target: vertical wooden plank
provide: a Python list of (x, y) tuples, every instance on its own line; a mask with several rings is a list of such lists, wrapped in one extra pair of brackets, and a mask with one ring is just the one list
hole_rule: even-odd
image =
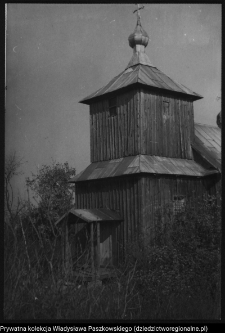
[(164, 145), (163, 147), (164, 139), (162, 134), (163, 132), (163, 119), (162, 115), (163, 103), (163, 97), (160, 95), (158, 95), (158, 130), (159, 130), (158, 134), (159, 148), (160, 156), (164, 156), (163, 152)]
[(189, 102), (191, 103), (191, 111), (190, 109), (191, 113), (191, 119), (192, 127), (191, 125), (192, 132), (191, 130), (192, 134), (191, 136), (192, 138), (192, 143), (194, 140), (194, 134), (195, 136), (194, 131), (194, 115), (193, 102)]
[(138, 197), (139, 199), (138, 188), (138, 178), (139, 177), (135, 176), (134, 189), (134, 203), (135, 201), (134, 210), (134, 231), (135, 235), (134, 236), (134, 240), (137, 240), (138, 228), (138, 221), (140, 221), (139, 216)]
[(130, 102), (130, 141), (131, 139), (130, 146), (131, 146), (130, 155), (134, 156), (134, 106), (133, 108), (134, 100), (134, 93), (132, 90), (132, 94)]
[(109, 139), (109, 159), (112, 159), (112, 136), (111, 123), (111, 119), (110, 112), (108, 112), (108, 123)]
[(124, 156), (127, 156), (128, 154), (128, 138), (127, 131), (128, 127), (127, 120), (127, 115), (128, 107), (127, 107), (129, 96), (126, 96), (125, 102), (124, 105)]
[(93, 122), (92, 109), (92, 105), (90, 105), (90, 115), (89, 117), (90, 121), (89, 119), (90, 125), (90, 161), (93, 162)]
[(126, 188), (127, 188), (126, 192), (127, 208), (127, 233), (128, 234), (127, 236), (129, 242), (131, 239), (131, 222), (132, 224), (131, 219), (131, 195), (130, 197), (131, 187), (132, 179), (129, 177), (127, 180), (127, 184)]
[(120, 156), (122, 157), (124, 153), (123, 150), (123, 95), (121, 95), (120, 98), (120, 112), (119, 119), (120, 135)]
[(117, 105), (117, 118), (118, 134), (118, 158), (122, 157), (121, 156), (121, 136), (120, 121), (121, 105), (120, 107), (121, 99), (119, 95), (117, 98), (118, 107)]
[(97, 144), (96, 148), (97, 154), (97, 161), (99, 161), (100, 157), (100, 133), (99, 118), (99, 114), (98, 105), (97, 103), (96, 117), (97, 125), (96, 123), (97, 129), (97, 141), (96, 145)]
[(114, 129), (115, 125), (114, 123), (115, 121), (114, 117), (111, 117), (111, 125), (112, 141), (112, 159), (115, 159), (115, 132), (114, 134), (115, 128)]
[(80, 206), (80, 201), (78, 189), (78, 187), (76, 184), (75, 196), (76, 208), (79, 208)]
[(159, 144), (158, 139), (158, 124), (157, 119), (158, 119), (157, 115), (158, 111), (158, 98), (157, 94), (155, 94), (154, 99), (154, 118), (155, 122), (154, 129), (154, 136), (155, 140), (154, 141), (154, 155), (158, 155), (159, 154), (158, 151)]
[(140, 124), (139, 131), (140, 139), (139, 154), (142, 154), (143, 144), (143, 108), (144, 110), (143, 103), (143, 96), (142, 89), (140, 89), (139, 92), (139, 110)]
[(95, 108), (93, 103), (92, 108), (92, 114), (93, 130), (93, 141), (92, 150), (93, 162), (97, 161), (95, 159), (95, 155), (96, 139), (96, 131), (95, 116)]
[(181, 118), (180, 116), (181, 124), (182, 137), (183, 147), (183, 158), (187, 158), (186, 155), (186, 137), (185, 133), (186, 125), (184, 119), (185, 121), (184, 114), (184, 106), (185, 102), (182, 100), (180, 101), (181, 105), (181, 112), (180, 114)]
[(131, 113), (131, 139), (132, 137), (131, 144), (131, 155), (135, 155), (134, 144), (135, 144), (134, 131), (134, 115), (135, 117), (134, 112), (134, 92), (132, 93), (131, 104), (131, 111), (130, 109)]
[(146, 91), (147, 105), (147, 139), (146, 152), (147, 154), (151, 154), (152, 138), (152, 114), (150, 106), (150, 94)]
[(83, 206), (83, 199), (82, 186), (80, 186), (80, 207), (82, 210)]
[(109, 115), (108, 104), (108, 100), (104, 100), (104, 104), (105, 116), (105, 123), (106, 129), (105, 127), (106, 135), (106, 159), (108, 160), (110, 159), (109, 144)]
[(131, 220), (130, 224), (131, 236), (131, 241), (134, 241), (134, 232), (135, 234), (134, 227), (134, 218), (135, 210), (134, 193), (134, 185), (135, 175), (133, 175), (132, 180), (132, 182), (130, 194), (130, 216)]
[(112, 267), (113, 262), (113, 258), (112, 243), (112, 225), (109, 225), (109, 263)]
[(164, 116), (163, 118), (164, 112), (164, 108), (166, 108), (166, 105), (164, 105), (165, 101), (167, 101), (166, 97), (160, 96), (161, 105), (160, 112), (160, 118), (159, 122), (160, 126), (159, 125), (160, 131), (159, 135), (161, 140), (160, 142), (161, 152), (161, 156), (163, 156), (167, 157), (167, 146), (166, 129), (166, 120)]
[(97, 109), (97, 102), (95, 105), (95, 161), (98, 161), (98, 121), (97, 116), (98, 118)]
[(143, 105), (143, 136), (143, 150), (141, 150), (145, 153), (143, 154), (147, 154), (147, 129), (149, 125), (148, 123), (148, 119), (147, 104), (147, 95), (145, 89), (143, 89), (143, 100), (144, 98)]
[(179, 129), (180, 149), (180, 153), (179, 158), (183, 158), (184, 154), (183, 149), (183, 142), (182, 131), (181, 116), (181, 103), (180, 99), (177, 101), (178, 105), (178, 115)]
[[(123, 222), (119, 224), (118, 229), (118, 233), (117, 231), (118, 236), (117, 241), (118, 239), (118, 245), (117, 249), (118, 253), (118, 257), (119, 261), (121, 259), (123, 254), (123, 250), (121, 251), (121, 245), (123, 249), (123, 235), (124, 221)], [(123, 204), (122, 187), (122, 180), (117, 181), (119, 182), (118, 189), (119, 187), (119, 207), (121, 216), (123, 220), (124, 220), (124, 213)]]
[(153, 208), (154, 190), (154, 178), (152, 177), (148, 177), (148, 187), (149, 197), (150, 214), (150, 239), (151, 245), (155, 236), (154, 228), (155, 230), (154, 221)]
[(94, 272), (94, 240), (93, 227), (93, 223), (90, 223), (91, 233), (91, 245), (90, 243), (91, 247), (91, 262), (92, 276)]
[(107, 160), (106, 149), (106, 121), (105, 123), (106, 118), (106, 114), (104, 106), (104, 101), (102, 101), (102, 118), (103, 134), (103, 160)]
[(115, 122), (115, 157), (117, 160), (118, 156), (118, 106), (116, 109), (116, 114), (114, 118)]
[(100, 266), (100, 258), (101, 260), (100, 255), (100, 222), (96, 222), (97, 224), (97, 270), (99, 270)]
[(137, 88), (136, 93), (136, 101), (135, 99), (136, 104), (135, 111), (136, 115), (135, 120), (136, 118), (136, 128), (135, 132), (136, 138), (136, 154), (140, 154), (139, 145), (139, 134), (140, 136), (139, 129), (139, 119), (140, 121), (139, 116), (139, 91)]
[(121, 137), (121, 153), (124, 157), (124, 98), (125, 98), (123, 94), (121, 97), (121, 107), (120, 111), (121, 111), (120, 117), (120, 121)]
[(171, 141), (171, 134), (172, 134), (170, 130), (171, 124), (171, 98), (168, 98), (168, 118), (166, 122), (166, 133), (167, 143), (166, 141), (167, 149), (167, 156), (170, 157), (171, 157), (171, 146), (173, 143)]
[(175, 99), (173, 98), (171, 98), (171, 133), (170, 131), (171, 135), (170, 143), (171, 149), (171, 157), (175, 158), (176, 156), (176, 151), (177, 139), (175, 135), (176, 130), (175, 121)]
[(101, 106), (102, 122), (102, 136), (101, 140), (102, 148), (102, 160), (105, 160), (106, 159), (105, 154), (105, 141), (106, 143), (105, 136), (105, 113), (103, 101), (101, 101)]
[(134, 139), (134, 155), (138, 154), (137, 153), (136, 135), (137, 129), (137, 116), (136, 107), (137, 103), (136, 98), (137, 100), (137, 93), (135, 89), (133, 92), (133, 123), (134, 129), (132, 130), (134, 130), (133, 134), (134, 138), (133, 141)]
[(97, 161), (96, 148), (97, 150), (97, 131), (96, 116), (96, 108), (94, 103), (93, 107), (94, 113), (93, 112), (94, 128), (94, 142), (93, 151), (94, 157), (94, 161)]
[(103, 159), (103, 139), (102, 124), (102, 117), (101, 102), (98, 103), (99, 107), (99, 140), (100, 138), (99, 143), (99, 151), (100, 149), (99, 153), (100, 157), (99, 160), (102, 161)]
[(130, 153), (130, 101), (131, 95), (130, 93), (129, 98), (127, 101), (127, 154), (129, 157)]
[(67, 276), (70, 273), (71, 265), (70, 247), (69, 240), (69, 225), (68, 218), (65, 222), (65, 272)]
[(126, 180), (125, 178), (122, 184), (123, 198), (123, 202), (124, 218), (124, 246), (125, 246), (127, 242), (127, 209), (126, 192)]
[(150, 104), (151, 116), (151, 120), (152, 124), (151, 129), (152, 133), (151, 134), (151, 153), (149, 154), (154, 155), (155, 153), (155, 95), (151, 94), (150, 94)]
[(155, 114), (156, 124), (155, 132), (156, 138), (155, 155), (160, 156), (160, 147), (161, 139), (159, 137), (159, 111), (160, 113), (159, 106), (159, 98), (158, 94), (155, 96), (156, 100), (156, 109), (155, 107), (156, 116)]
[(112, 151), (111, 155), (111, 159), (114, 159), (114, 142), (115, 144), (114, 139), (114, 117), (111, 117), (110, 121), (111, 119), (111, 151)]
[(187, 153), (186, 144), (186, 127), (184, 114), (185, 102), (183, 101), (181, 101), (181, 126), (182, 132), (183, 146), (183, 150), (184, 154), (183, 157), (186, 158), (187, 158), (187, 155), (186, 151)]
[(141, 123), (140, 106), (141, 101), (140, 98), (140, 91), (138, 88), (137, 93), (137, 140), (138, 150), (138, 154), (141, 154), (141, 138), (140, 134), (141, 130)]
[(178, 103), (176, 99), (174, 99), (174, 126), (175, 124), (174, 133), (174, 157), (178, 157), (179, 155), (179, 142), (180, 138), (179, 140), (178, 119), (178, 107), (177, 103)]
[(138, 231), (139, 235), (141, 235), (143, 236), (143, 207), (144, 209), (143, 200), (143, 176), (139, 176), (138, 184), (139, 200), (139, 222), (138, 220), (139, 226)]

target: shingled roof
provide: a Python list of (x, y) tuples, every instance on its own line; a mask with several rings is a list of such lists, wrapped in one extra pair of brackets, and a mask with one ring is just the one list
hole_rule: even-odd
[(182, 94), (182, 95), (192, 97), (192, 101), (197, 100), (203, 97), (183, 85), (173, 80), (165, 74), (155, 67), (152, 67), (148, 65), (139, 64), (128, 68), (121, 73), (110, 81), (107, 85), (88, 96), (80, 101), (80, 103), (89, 104), (99, 97), (122, 89), (135, 84), (144, 85), (148, 87), (154, 88), (158, 90), (170, 91)]
[(148, 44), (149, 38), (148, 34), (144, 30), (141, 25), (140, 19), (138, 19), (136, 27), (133, 33), (129, 37), (128, 39), (130, 47), (133, 49), (133, 53), (132, 57), (124, 71), (110, 81), (107, 85), (88, 96), (80, 101), (80, 103), (87, 104), (91, 104), (95, 100), (104, 95), (118, 91), (132, 85), (143, 85), (149, 88), (164, 91), (168, 91), (181, 94), (187, 97), (187, 96), (191, 97), (193, 101), (203, 98), (203, 97), (181, 84), (173, 80), (154, 66), (145, 52), (145, 49)]
[(201, 156), (204, 159), (211, 165), (215, 168), (219, 170), (221, 173), (221, 130), (219, 127), (208, 125), (203, 124), (195, 123), (195, 137), (193, 145), (193, 149), (197, 151)]
[(203, 167), (197, 163), (193, 160), (180, 159), (176, 158), (167, 158), (158, 156), (142, 155), (138, 155), (136, 156), (130, 156), (113, 160), (91, 163), (87, 168), (70, 180), (71, 183), (76, 182), (88, 180), (101, 179), (120, 176), (125, 175), (143, 173), (155, 174), (159, 174), (183, 176), (189, 176), (200, 177), (210, 175), (218, 172), (214, 170), (208, 170)]

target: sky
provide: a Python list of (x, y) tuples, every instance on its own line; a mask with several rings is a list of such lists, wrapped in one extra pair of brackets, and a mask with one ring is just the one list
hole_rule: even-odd
[[(37, 173), (39, 168), (45, 164), (49, 165), (53, 160), (60, 163), (68, 162), (71, 167), (75, 167), (78, 173), (88, 166), (90, 161), (89, 105), (79, 104), (80, 100), (104, 86), (125, 69), (132, 56), (133, 50), (129, 47), (128, 38), (135, 28), (137, 19), (133, 12), (137, 7), (133, 4), (7, 4), (6, 15), (6, 83), (7, 87), (5, 125), (5, 156), (14, 151), (25, 160), (22, 166), (23, 175), (13, 179), (14, 191), (26, 199), (25, 178)], [(144, 8), (141, 12), (141, 24), (150, 37), (146, 52), (151, 62), (162, 72), (205, 98), (194, 102), (195, 122), (216, 125), (216, 117), (221, 108), (221, 4), (144, 4)]]

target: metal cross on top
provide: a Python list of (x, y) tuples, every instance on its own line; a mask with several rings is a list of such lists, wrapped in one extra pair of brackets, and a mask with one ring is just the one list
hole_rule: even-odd
[(140, 14), (140, 10), (144, 8), (143, 4), (141, 7), (140, 4), (135, 4), (137, 5), (137, 9), (133, 11), (133, 13), (137, 12), (137, 21), (140, 22), (140, 18), (141, 18)]

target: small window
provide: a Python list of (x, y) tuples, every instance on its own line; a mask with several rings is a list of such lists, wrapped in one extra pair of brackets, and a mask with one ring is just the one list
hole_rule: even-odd
[(169, 114), (169, 101), (163, 101), (163, 122), (164, 122), (168, 119), (170, 115)]
[(175, 195), (173, 199), (173, 213), (175, 216), (180, 213), (184, 212), (185, 208), (186, 200), (185, 196), (181, 195)]
[(109, 112), (111, 117), (116, 116), (117, 112), (117, 98), (115, 97), (113, 97), (109, 99)]

